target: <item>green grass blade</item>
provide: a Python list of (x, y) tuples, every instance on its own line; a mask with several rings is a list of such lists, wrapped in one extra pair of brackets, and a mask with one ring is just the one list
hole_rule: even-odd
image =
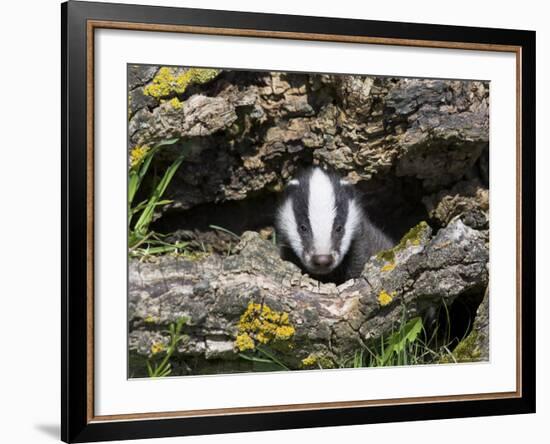
[(150, 223), (151, 223), (156, 205), (166, 190), (175, 173), (183, 161), (185, 155), (183, 152), (170, 166), (166, 171), (159, 183), (157, 185), (147, 205), (140, 216), (133, 229), (138, 232), (147, 232)]
[(262, 363), (273, 364), (273, 361), (269, 359), (266, 359), (253, 356), (244, 354), (245, 353), (239, 353), (238, 356), (243, 359), (250, 361)]
[(139, 166), (135, 169), (131, 168), (129, 172), (128, 194), (128, 201), (130, 205), (133, 201), (135, 195), (139, 189), (144, 178), (151, 164), (152, 159), (158, 150), (158, 146), (157, 146), (146, 153), (142, 161)]
[(209, 225), (209, 227), (216, 230), (221, 231), (234, 237), (240, 240), (240, 236), (239, 236), (233, 232), (225, 228), (215, 225)]
[(284, 369), (286, 370), (290, 370), (288, 367), (279, 360), (272, 354), (265, 349), (265, 348), (258, 346), (257, 349), (260, 353), (264, 354), (267, 358), (272, 360), (274, 363), (280, 366)]
[[(144, 177), (148, 171), (154, 156), (159, 149), (163, 146), (171, 145), (179, 141), (177, 137), (172, 139), (168, 139), (159, 143), (153, 148), (147, 152), (139, 165), (135, 169), (131, 167), (129, 171), (128, 190), (128, 205), (129, 209), (128, 213), (131, 214), (130, 208), (136, 194), (140, 187)], [(130, 225), (131, 220), (127, 221)]]
[(167, 139), (160, 142), (155, 146), (155, 148), (159, 148), (163, 146), (172, 145), (176, 143), (181, 139), (177, 138), (173, 138), (171, 139)]

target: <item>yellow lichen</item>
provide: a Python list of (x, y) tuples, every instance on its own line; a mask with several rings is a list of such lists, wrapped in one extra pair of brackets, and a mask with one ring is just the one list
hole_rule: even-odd
[(169, 101), (169, 103), (173, 109), (178, 110), (182, 108), (182, 103), (176, 96)]
[(391, 303), (396, 294), (396, 291), (389, 293), (385, 290), (383, 290), (379, 293), (378, 297), (378, 301), (381, 306), (385, 306)]
[(262, 344), (266, 344), (270, 341), (269, 336), (268, 336), (262, 332), (258, 332), (255, 338), (255, 339)]
[(318, 358), (315, 354), (311, 354), (309, 355), (301, 361), (303, 367), (310, 367), (316, 364), (318, 359)]
[(165, 67), (161, 67), (151, 83), (145, 87), (143, 91), (145, 95), (149, 95), (158, 99), (169, 96), (183, 94), (190, 84), (203, 84), (215, 78), (221, 71), (216, 69), (191, 68), (179, 74), (175, 68)]
[(236, 348), (242, 351), (253, 349), (259, 344), (269, 344), (275, 342), (281, 342), (290, 340), (296, 332), (290, 322), (288, 313), (275, 311), (265, 304), (258, 304), (250, 302), (246, 310), (240, 318), (238, 326), (238, 334), (235, 343)]
[(235, 341), (235, 345), (240, 351), (253, 350), (255, 347), (254, 341), (247, 333), (243, 333), (243, 334), (238, 335)]
[(156, 322), (156, 318), (154, 316), (150, 315), (149, 315), (143, 320), (147, 323), (154, 323)]
[(301, 360), (301, 368), (310, 368), (314, 366), (321, 369), (330, 369), (336, 367), (335, 362), (328, 356), (321, 352), (313, 352), (315, 353), (310, 353), (307, 357)]
[(140, 145), (134, 147), (131, 151), (130, 156), (130, 162), (131, 168), (136, 168), (141, 162), (150, 149), (151, 148), (145, 145), (142, 146)]
[(151, 353), (154, 355), (159, 353), (165, 350), (165, 345), (161, 342), (156, 342), (151, 345)]
[(294, 335), (295, 331), (294, 327), (288, 325), (284, 325), (277, 328), (275, 334), (275, 338), (278, 340), (285, 341), (289, 339)]
[(386, 272), (392, 271), (396, 266), (397, 265), (393, 262), (388, 262), (390, 263), (387, 263), (383, 266), (381, 267), (381, 271)]
[(175, 78), (173, 74), (173, 69), (166, 67), (161, 67), (158, 72), (154, 78), (152, 83), (146, 86), (143, 91), (145, 95), (149, 95), (155, 97), (161, 97), (169, 95), (175, 85)]

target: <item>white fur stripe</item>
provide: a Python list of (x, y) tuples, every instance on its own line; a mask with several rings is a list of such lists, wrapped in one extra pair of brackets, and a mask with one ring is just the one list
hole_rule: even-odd
[(302, 242), (299, 234), (296, 220), (293, 208), (293, 202), (291, 198), (288, 198), (281, 207), (278, 214), (279, 223), (282, 230), (286, 235), (294, 252), (300, 257), (302, 256), (303, 250)]
[(344, 234), (342, 238), (341, 244), (340, 251), (344, 253), (347, 252), (350, 246), (353, 235), (361, 220), (361, 211), (359, 207), (354, 200), (350, 200), (348, 206), (348, 210), (347, 219), (344, 226)]
[(320, 168), (316, 168), (313, 172), (310, 179), (309, 184), (308, 214), (313, 236), (313, 246), (314, 254), (320, 255), (331, 254), (332, 246), (332, 230), (333, 224), (336, 214), (335, 196), (332, 184), (329, 178)]

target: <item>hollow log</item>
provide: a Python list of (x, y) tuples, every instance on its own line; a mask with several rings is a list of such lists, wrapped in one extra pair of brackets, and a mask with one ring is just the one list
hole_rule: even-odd
[[(336, 367), (353, 355), (354, 351), (388, 333), (400, 323), (404, 309), (409, 317), (422, 315), (443, 302), (449, 307), (458, 299), (485, 292), (488, 282), (488, 233), (471, 228), (457, 218), (435, 233), (426, 223), (418, 224), (395, 248), (370, 258), (360, 278), (339, 285), (319, 283), (301, 272), (295, 265), (281, 260), (275, 246), (254, 232), (244, 232), (235, 254), (225, 257), (213, 255), (196, 262), (177, 256), (158, 257), (150, 261), (131, 260), (129, 270), (129, 346), (132, 359), (145, 359), (151, 356), (154, 344), (168, 344), (168, 325), (182, 317), (189, 319), (183, 329), (187, 339), (180, 343), (175, 358), (183, 365), (175, 373), (201, 373), (210, 362), (219, 372), (243, 371), (243, 362), (236, 340), (242, 331), (243, 315), (252, 306), (266, 307), (273, 313), (286, 314), (291, 334), (279, 343), (274, 339), (270, 345), (278, 360), (293, 369), (303, 368), (304, 359), (314, 357)], [(261, 345), (255, 332), (248, 331), (253, 343)]]
[[(481, 81), (414, 79), (352, 75), (303, 74), (295, 73), (223, 71), (206, 82), (191, 85), (184, 91), (173, 92), (164, 97), (152, 97), (147, 89), (159, 75), (159, 67), (133, 65), (129, 69), (130, 90), (129, 117), (129, 147), (154, 144), (165, 139), (180, 138), (191, 149), (167, 192), (173, 203), (162, 211), (187, 210), (201, 204), (235, 201), (280, 190), (284, 184), (301, 166), (315, 164), (330, 166), (354, 183), (367, 184), (373, 179), (390, 184), (408, 179), (418, 181), (426, 195), (452, 186), (471, 170), (487, 149), (489, 141), (489, 83)], [(176, 68), (173, 75), (185, 73), (185, 68)], [(487, 171), (485, 160), (479, 167)], [(175, 145), (172, 156), (179, 149)]]

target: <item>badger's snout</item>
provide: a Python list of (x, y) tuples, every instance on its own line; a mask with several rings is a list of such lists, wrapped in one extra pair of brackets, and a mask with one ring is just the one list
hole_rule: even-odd
[(333, 256), (331, 255), (315, 255), (312, 257), (312, 261), (315, 266), (321, 268), (330, 268), (330, 266), (334, 263)]
[(339, 256), (337, 252), (333, 251), (334, 252), (323, 254), (319, 254), (307, 252), (304, 253), (303, 257), (300, 258), (301, 262), (307, 271), (315, 275), (321, 275), (328, 274), (334, 270), (338, 265), (338, 258)]
[(319, 255), (315, 255), (311, 256), (310, 265), (308, 268), (315, 274), (321, 274), (319, 275), (330, 273), (334, 269), (335, 263), (335, 259), (333, 255), (329, 254), (323, 254)]

